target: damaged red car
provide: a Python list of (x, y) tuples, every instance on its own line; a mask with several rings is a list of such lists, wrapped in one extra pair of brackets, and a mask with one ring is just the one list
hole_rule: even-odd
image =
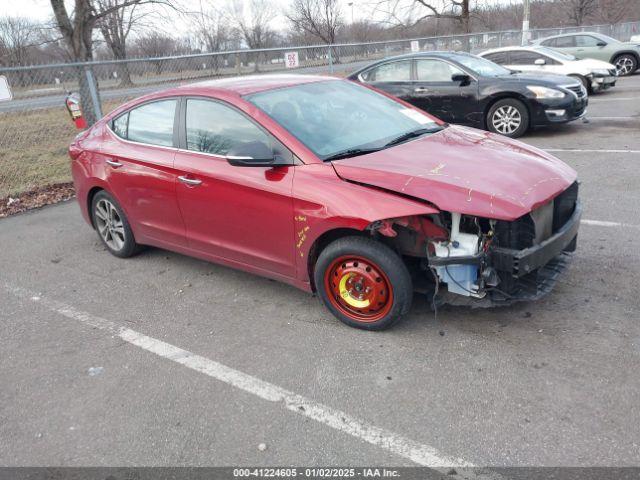
[(401, 101), (350, 81), (318, 76), (275, 75), (218, 80), (173, 88), (132, 101), (113, 111), (75, 139), (70, 148), (73, 176), (81, 212), (111, 253), (122, 258), (136, 254), (143, 244), (168, 249), (282, 281), (317, 294), (331, 313), (350, 326), (372, 330), (388, 328), (409, 312), (415, 290), (427, 292), (438, 303), (491, 306), (538, 298), (550, 290), (575, 249), (581, 211), (575, 171), (544, 151), (488, 132), (446, 124)]

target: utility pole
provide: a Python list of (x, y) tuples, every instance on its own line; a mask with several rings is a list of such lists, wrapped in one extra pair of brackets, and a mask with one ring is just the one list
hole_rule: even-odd
[(354, 20), (354, 2), (350, 2), (349, 1), (348, 6), (351, 7), (351, 23), (353, 26)]
[(522, 34), (522, 38), (521, 43), (523, 47), (528, 44), (530, 37), (529, 24), (530, 26), (530, 0), (523, 0), (523, 11)]

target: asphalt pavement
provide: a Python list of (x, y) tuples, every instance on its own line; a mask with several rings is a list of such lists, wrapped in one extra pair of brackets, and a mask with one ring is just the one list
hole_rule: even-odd
[(150, 249), (127, 261), (109, 256), (72, 201), (0, 220), (0, 466), (62, 465), (67, 466), (353, 465), (608, 466), (640, 466), (640, 296), (637, 291), (640, 280), (640, 75), (621, 79), (613, 91), (591, 97), (588, 121), (534, 131), (521, 140), (549, 150), (578, 170), (585, 212), (574, 263), (551, 294), (538, 302), (491, 310), (444, 307), (436, 318), (423, 297), (416, 295), (412, 314), (390, 331), (375, 333), (350, 329), (331, 317), (314, 297), (280, 283), (158, 249)]

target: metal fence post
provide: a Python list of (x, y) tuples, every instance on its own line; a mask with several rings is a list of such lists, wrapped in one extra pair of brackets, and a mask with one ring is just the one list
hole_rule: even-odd
[(91, 68), (85, 68), (85, 72), (89, 90), (92, 102), (94, 114), (97, 120), (103, 117), (102, 113), (101, 106), (96, 87), (95, 79)]
[(331, 45), (329, 45), (328, 50), (328, 56), (329, 70), (330, 74), (334, 74), (333, 63), (332, 49)]

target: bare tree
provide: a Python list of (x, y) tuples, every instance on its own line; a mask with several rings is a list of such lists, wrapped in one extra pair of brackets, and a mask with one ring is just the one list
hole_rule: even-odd
[[(142, 12), (139, 4), (134, 4), (119, 8), (114, 8), (123, 4), (127, 0), (96, 0), (99, 11), (108, 11), (110, 12), (98, 19), (97, 24), (107, 46), (116, 60), (125, 60), (127, 57), (127, 39), (134, 28), (143, 26), (142, 22), (149, 14), (149, 12)], [(118, 65), (118, 74), (121, 86), (128, 86), (132, 85), (131, 77), (127, 63), (122, 63)]]
[(201, 2), (199, 11), (192, 14), (195, 24), (195, 32), (198, 39), (206, 51), (211, 52), (216, 52), (232, 48), (237, 46), (237, 33), (228, 20), (227, 16), (224, 12), (213, 6), (206, 8)]
[[(598, 21), (606, 24), (613, 24), (621, 22), (622, 20), (631, 21), (636, 20), (629, 17), (629, 13), (636, 11), (636, 19), (640, 12), (637, 11), (637, 0), (598, 0), (597, 19)], [(636, 8), (634, 11), (634, 4)]]
[(582, 26), (588, 17), (592, 16), (598, 9), (598, 0), (565, 0), (564, 2), (567, 13), (570, 20), (575, 26)]
[(471, 31), (470, 17), (471, 19), (470, 0), (379, 0), (375, 6), (375, 10), (385, 13), (387, 17), (386, 23), (397, 26), (408, 27), (414, 26), (429, 19), (448, 19), (454, 21), (460, 25), (461, 29), (465, 34)]
[(253, 49), (267, 48), (274, 42), (277, 36), (271, 25), (276, 16), (276, 10), (269, 0), (233, 0), (230, 5), (228, 14), (232, 24), (240, 32), (242, 39), (248, 48)]
[(37, 39), (37, 31), (38, 27), (34, 22), (27, 18), (23, 17), (7, 17), (0, 18), (0, 65), (13, 66), (25, 65), (31, 48), (39, 43)]
[(326, 44), (334, 44), (336, 40), (338, 30), (343, 24), (341, 9), (339, 0), (293, 0), (291, 6), (285, 15), (295, 31), (305, 32), (315, 37)]
[[(102, 8), (97, 0), (73, 0), (73, 9), (70, 13), (64, 0), (50, 0), (57, 28), (65, 41), (75, 61), (83, 62), (93, 60), (93, 34), (100, 21), (109, 15), (121, 9), (135, 5), (152, 4), (160, 4), (173, 6), (173, 0), (122, 0), (113, 5)], [(90, 103), (92, 88), (97, 93), (96, 85), (90, 86), (88, 78), (80, 69), (78, 76), (81, 97), (88, 125), (94, 124), (97, 119), (93, 109), (87, 108)]]

